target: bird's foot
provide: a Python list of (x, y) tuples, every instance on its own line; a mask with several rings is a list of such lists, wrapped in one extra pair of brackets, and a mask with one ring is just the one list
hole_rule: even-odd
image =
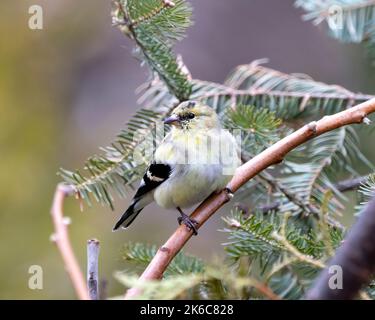
[(234, 197), (234, 193), (233, 192), (229, 187), (225, 187), (224, 190), (226, 193), (228, 197), (228, 200), (230, 200)]
[(178, 222), (180, 226), (182, 223), (185, 224), (188, 229), (193, 231), (193, 234), (196, 235), (198, 234), (197, 229), (198, 223), (196, 220), (192, 219), (187, 215), (180, 210), (179, 211), (181, 215), (182, 216), (178, 217)]
[(228, 193), (229, 194), (233, 195), (234, 194), (230, 187), (228, 187), (228, 186), (224, 188), (224, 191)]
[(232, 190), (228, 187), (227, 187), (225, 188), (224, 189), (224, 190), (226, 197), (225, 201), (228, 202), (232, 200), (234, 196), (234, 194)]
[(182, 223), (186, 225), (186, 227), (190, 230), (192, 230), (194, 235), (197, 235), (198, 233), (197, 229), (198, 223), (196, 220), (190, 218), (188, 215), (185, 214), (178, 217), (178, 222), (180, 226)]

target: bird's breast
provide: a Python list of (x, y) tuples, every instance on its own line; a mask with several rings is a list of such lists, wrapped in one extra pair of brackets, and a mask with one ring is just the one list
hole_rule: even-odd
[(236, 143), (234, 138), (228, 131), (216, 129), (214, 130), (207, 130), (176, 134), (176, 132), (167, 137), (164, 142), (157, 149), (155, 155), (155, 159), (157, 163), (166, 163), (171, 167), (172, 173), (168, 179), (155, 189), (154, 198), (158, 205), (164, 208), (189, 207), (202, 201), (209, 196), (212, 192), (223, 189), (229, 182), (240, 162)]
[(206, 198), (213, 192), (224, 188), (231, 178), (231, 176), (225, 175), (223, 173), (222, 167), (219, 165), (177, 165), (174, 169), (170, 178), (156, 189), (154, 194), (154, 198), (158, 205), (164, 208), (177, 208), (175, 207), (188, 208), (202, 201)]

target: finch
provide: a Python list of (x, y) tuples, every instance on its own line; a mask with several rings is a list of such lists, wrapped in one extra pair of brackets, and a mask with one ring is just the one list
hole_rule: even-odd
[(172, 126), (172, 130), (168, 133), (155, 151), (153, 160), (149, 165), (137, 191), (129, 207), (114, 226), (113, 231), (117, 230), (120, 226), (127, 228), (147, 205), (154, 201), (161, 207), (167, 209), (177, 209), (180, 214), (178, 218), (179, 224), (184, 223), (196, 236), (197, 232), (197, 222), (184, 213), (183, 208), (188, 208), (202, 201), (214, 192), (219, 192), (224, 189), (233, 176), (235, 170), (241, 163), (238, 146), (234, 137), (230, 132), (222, 128), (217, 114), (212, 108), (199, 102), (191, 101), (185, 101), (176, 107), (168, 118), (164, 119), (165, 124)]

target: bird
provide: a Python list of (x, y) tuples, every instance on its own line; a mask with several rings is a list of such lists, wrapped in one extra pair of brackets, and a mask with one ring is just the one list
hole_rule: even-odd
[(189, 100), (179, 104), (163, 122), (172, 127), (155, 151), (152, 159), (134, 196), (130, 205), (114, 226), (113, 232), (121, 227), (126, 229), (146, 206), (154, 201), (161, 207), (165, 209), (177, 209), (180, 215), (177, 220), (179, 224), (185, 224), (188, 229), (197, 235), (197, 221), (189, 217), (183, 210), (201, 202), (213, 193), (217, 193), (225, 189), (232, 177), (236, 168), (241, 164), (239, 147), (235, 138), (228, 130), (222, 128), (219, 117), (213, 108), (201, 102)]

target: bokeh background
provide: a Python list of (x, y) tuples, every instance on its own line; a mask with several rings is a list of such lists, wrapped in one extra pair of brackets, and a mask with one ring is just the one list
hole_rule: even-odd
[[(49, 239), (52, 232), (52, 225), (49, 212), (55, 187), (60, 180), (56, 173), (59, 167), (80, 168), (87, 157), (99, 151), (98, 147), (109, 143), (137, 109), (135, 89), (145, 81), (148, 72), (131, 56), (132, 43), (115, 28), (111, 27), (110, 0), (37, 0), (23, 1), (1, 0), (0, 5), (0, 239), (0, 299), (73, 299), (75, 296), (56, 248)], [(306, 73), (318, 80), (341, 85), (351, 90), (374, 94), (375, 76), (374, 69), (366, 58), (365, 50), (359, 45), (344, 45), (328, 37), (324, 31), (301, 19), (302, 12), (294, 8), (292, 0), (191, 0), (194, 10), (195, 25), (189, 29), (188, 37), (176, 47), (195, 78), (221, 82), (236, 65), (265, 57), (270, 59), (270, 67), (286, 72)], [(128, 231), (112, 233), (111, 227), (130, 199), (117, 200), (115, 212), (98, 205), (81, 212), (75, 199), (67, 199), (65, 214), (71, 217), (70, 235), (80, 263), (85, 271), (86, 240), (95, 236), (101, 241), (100, 276), (107, 281), (108, 296), (120, 295), (124, 290), (113, 277), (113, 271), (128, 268), (121, 259), (121, 245), (129, 241), (140, 241), (160, 245), (176, 227), (176, 213), (163, 211), (152, 206), (144, 211)], [(185, 250), (208, 260), (224, 254), (221, 244), (226, 238), (217, 231), (222, 225), (219, 213), (201, 231), (199, 236), (191, 240)], [(33, 4), (41, 4), (44, 9), (44, 29), (39, 32), (28, 29), (28, 7)], [(28, 289), (29, 265), (41, 265), (44, 272), (44, 290), (32, 290)], [(373, 143), (364, 137), (361, 143), (370, 159), (375, 159)]]

